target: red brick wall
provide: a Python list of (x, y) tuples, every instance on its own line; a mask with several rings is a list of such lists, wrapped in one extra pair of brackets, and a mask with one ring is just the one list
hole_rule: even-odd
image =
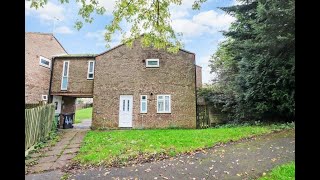
[(76, 107), (75, 103), (76, 99), (75, 97), (71, 97), (63, 96), (62, 101), (63, 101), (62, 106), (61, 114), (62, 113), (75, 113)]
[[(62, 93), (87, 94), (91, 94), (92, 96), (93, 86), (93, 81), (95, 81), (91, 79), (87, 80), (88, 65), (88, 61), (90, 60), (94, 60), (94, 58), (87, 57), (77, 58), (56, 57), (54, 61), (54, 66), (52, 80), (51, 94), (58, 93)], [(69, 70), (68, 87), (66, 91), (61, 91), (61, 85), (63, 66), (63, 61), (69, 61)]]
[(57, 41), (51, 34), (31, 33), (25, 33), (25, 99), (26, 103), (37, 103), (42, 100), (40, 95), (48, 95), (50, 79), (50, 69), (39, 65), (39, 61), (40, 55), (51, 60), (51, 56), (59, 54), (65, 54), (66, 52)]
[[(143, 49), (140, 45), (139, 41), (135, 41), (132, 49), (124, 45), (106, 53), (101, 55), (96, 58), (95, 75), (93, 95), (93, 117), (92, 128), (118, 128), (119, 118), (119, 101), (120, 95), (133, 95), (133, 128), (160, 128), (173, 126), (175, 127), (196, 128), (195, 78), (195, 74), (194, 55), (180, 50), (177, 54), (168, 53), (163, 50), (156, 50), (149, 48)], [(171, 114), (158, 114), (156, 108), (156, 96), (160, 94), (171, 94)], [(140, 114), (140, 95), (148, 95), (148, 114)], [(144, 60), (148, 58), (160, 58), (160, 68), (146, 68)]]
[(202, 67), (197, 65), (196, 68), (196, 86), (197, 88), (201, 88), (202, 86)]

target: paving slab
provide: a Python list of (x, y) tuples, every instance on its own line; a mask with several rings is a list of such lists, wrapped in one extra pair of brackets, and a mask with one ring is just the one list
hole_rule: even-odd
[(81, 144), (79, 143), (75, 144), (71, 144), (66, 147), (66, 149), (75, 148), (80, 148)]
[(58, 156), (54, 155), (52, 156), (47, 156), (39, 159), (38, 162), (38, 163), (53, 162), (57, 160), (58, 158)]
[(50, 169), (53, 164), (53, 162), (48, 162), (44, 163), (39, 163), (30, 168), (30, 171), (34, 173), (35, 171), (35, 173), (45, 171), (50, 170)]
[(79, 148), (72, 148), (68, 149), (65, 149), (63, 153), (64, 154), (68, 154), (75, 153), (79, 151)]
[(56, 160), (60, 161), (61, 159), (62, 161), (67, 160), (69, 160), (76, 156), (76, 154), (74, 153), (72, 154), (63, 154), (59, 157), (60, 158)]
[[(63, 134), (59, 142), (57, 142), (54, 146), (50, 147), (46, 147), (45, 153), (43, 148), (40, 152), (44, 152), (43, 154), (39, 153), (31, 154), (30, 157), (34, 157), (37, 161), (39, 163), (32, 166), (29, 162), (30, 166), (26, 167), (26, 171), (29, 173), (25, 176), (29, 178), (34, 177), (32, 174), (37, 173), (44, 171), (51, 171), (57, 169), (63, 169), (65, 165), (69, 163), (70, 161), (76, 154), (79, 150), (80, 144), (82, 141), (83, 137), (87, 131), (88, 130), (78, 129), (64, 129), (60, 131), (63, 133)], [(76, 139), (77, 144), (74, 143), (70, 144), (73, 139)], [(36, 177), (45, 177), (47, 176), (44, 176), (40, 175)], [(71, 146), (69, 148), (65, 150), (67, 146)], [(31, 160), (26, 160), (26, 162), (33, 161)], [(82, 137), (77, 137), (78, 135)], [(42, 173), (46, 173), (48, 172), (44, 172)]]
[(42, 173), (34, 174), (30, 174), (25, 176), (25, 180), (60, 180), (60, 178), (65, 174), (61, 171), (51, 171)]
[(49, 156), (58, 155), (56, 156), (60, 155), (60, 154), (62, 150), (58, 150), (60, 149), (56, 150), (52, 150), (45, 152), (43, 156)]
[(53, 163), (53, 165), (49, 168), (53, 170), (59, 169), (63, 169), (65, 165), (67, 165), (69, 161), (67, 160), (57, 160), (57, 161)]

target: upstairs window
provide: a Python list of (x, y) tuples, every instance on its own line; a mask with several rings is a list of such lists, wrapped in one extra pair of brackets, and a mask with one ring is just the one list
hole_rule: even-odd
[(68, 85), (68, 81), (69, 65), (69, 61), (64, 61), (63, 64), (62, 78), (61, 83), (61, 90), (67, 90)]
[(39, 65), (47, 68), (51, 68), (51, 60), (48, 59), (44, 57), (40, 56), (39, 63)]
[(169, 95), (157, 95), (157, 113), (171, 113), (171, 96)]
[(146, 67), (159, 67), (159, 59), (146, 59)]
[(141, 108), (140, 109), (140, 113), (147, 113), (147, 95), (141, 95), (141, 97), (140, 104), (141, 102), (140, 106)]
[(88, 70), (87, 79), (93, 79), (94, 77), (94, 61), (88, 61)]

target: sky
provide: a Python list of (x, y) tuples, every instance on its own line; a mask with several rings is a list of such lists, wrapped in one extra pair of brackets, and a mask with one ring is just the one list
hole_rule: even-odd
[[(80, 6), (73, 0), (66, 4), (62, 4), (57, 0), (48, 0), (48, 2), (44, 7), (37, 10), (30, 8), (30, 1), (25, 1), (25, 32), (34, 32), (53, 33), (69, 54), (97, 54), (107, 50), (103, 35), (105, 31), (104, 26), (112, 21), (112, 13), (114, 6), (116, 0), (98, 0), (100, 4), (104, 6), (106, 10), (105, 15), (94, 15), (94, 21), (90, 24), (85, 24), (79, 31), (74, 28), (74, 24), (76, 20), (82, 18), (77, 14)], [(172, 26), (175, 31), (183, 33), (182, 41), (184, 44), (184, 49), (196, 53), (196, 64), (202, 67), (202, 79), (203, 83), (210, 83), (215, 74), (210, 74), (210, 69), (208, 66), (210, 57), (217, 49), (219, 42), (223, 41), (224, 37), (221, 31), (227, 30), (234, 18), (226, 14), (217, 7), (225, 7), (237, 4), (236, 0), (207, 0), (202, 6), (200, 10), (192, 10), (192, 5), (195, 0), (182, 0), (181, 6), (175, 5), (170, 7)], [(110, 44), (111, 48), (119, 44), (121, 39), (121, 35), (114, 35)]]

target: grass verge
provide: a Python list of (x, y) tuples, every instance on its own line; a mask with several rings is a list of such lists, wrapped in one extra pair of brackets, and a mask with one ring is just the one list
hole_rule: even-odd
[(272, 169), (270, 173), (266, 174), (266, 176), (261, 177), (257, 180), (294, 180), (295, 178), (295, 162), (291, 162), (289, 163), (275, 167), (276, 168)]
[(87, 119), (91, 119), (92, 117), (92, 106), (91, 108), (87, 108), (78, 110), (76, 110), (75, 117), (75, 123), (80, 123), (83, 121), (81, 120)]
[(83, 144), (80, 149), (79, 154), (73, 159), (78, 163), (86, 165), (102, 165), (112, 166), (125, 165), (130, 161), (132, 161), (138, 158), (150, 159), (157, 159), (162, 156), (174, 156), (181, 153), (186, 153), (205, 148), (211, 147), (219, 143), (225, 143), (231, 141), (236, 141), (244, 138), (248, 138), (257, 135), (269, 133), (279, 129), (277, 126), (270, 125), (266, 126), (256, 126), (250, 126), (228, 127), (224, 127), (204, 129), (164, 129), (142, 130), (128, 130), (98, 131), (89, 131), (85, 136)]

